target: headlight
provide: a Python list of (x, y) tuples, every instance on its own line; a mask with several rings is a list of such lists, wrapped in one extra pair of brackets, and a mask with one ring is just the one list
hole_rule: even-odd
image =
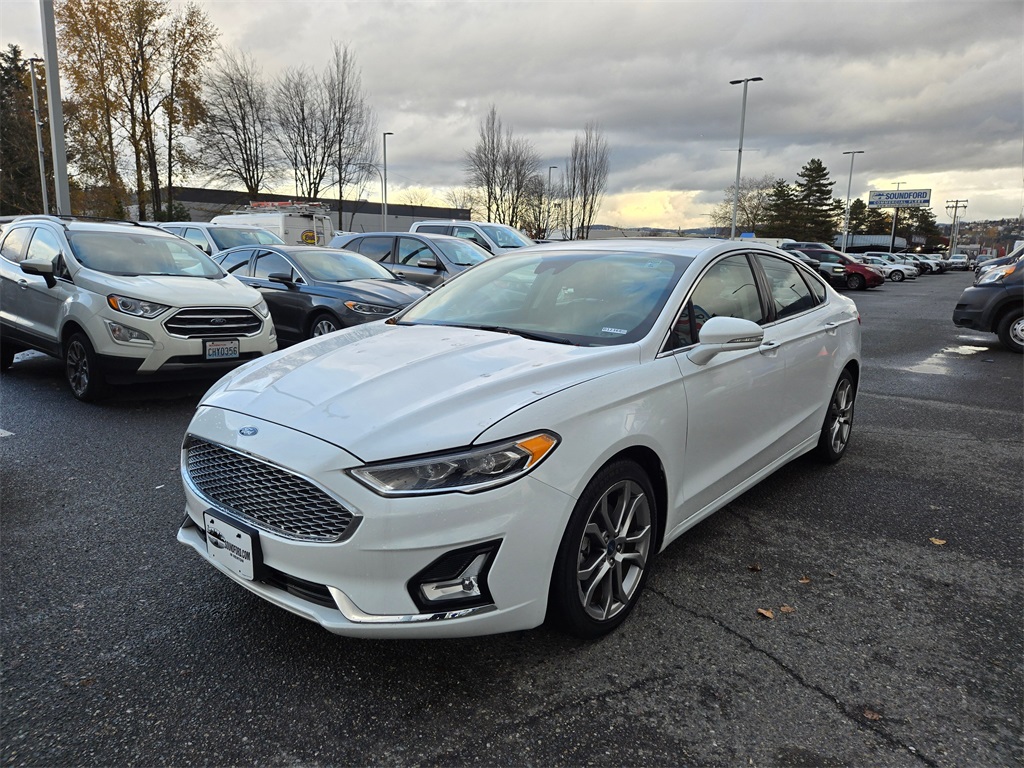
[(347, 308), (355, 312), (362, 314), (385, 316), (393, 314), (399, 310), (395, 307), (383, 306), (354, 301), (347, 301), (343, 303)]
[(107, 296), (107, 303), (114, 310), (137, 317), (152, 318), (157, 316), (168, 309), (168, 306), (148, 301), (113, 294)]
[(351, 475), (377, 493), (384, 496), (405, 496), (456, 492), (473, 492), (491, 488), (508, 483), (524, 475), (538, 465), (558, 444), (559, 438), (552, 433), (541, 432), (519, 438), (463, 451), (428, 456), (390, 463), (371, 464), (349, 471)]
[(253, 307), (254, 311), (255, 311), (263, 317), (266, 318), (270, 316), (270, 312), (269, 307), (265, 300), (261, 299), (259, 303)]
[(1014, 265), (1005, 266), (993, 268), (985, 272), (981, 278), (977, 282), (978, 285), (992, 283), (1001, 281), (1006, 275), (1013, 271)]

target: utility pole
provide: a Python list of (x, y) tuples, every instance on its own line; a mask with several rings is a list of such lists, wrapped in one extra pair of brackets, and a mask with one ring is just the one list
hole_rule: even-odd
[(46, 175), (45, 154), (42, 138), (41, 128), (43, 124), (40, 118), (38, 102), (38, 92), (35, 67), (36, 63), (43, 63), (41, 58), (29, 58), (33, 106), (33, 113), (38, 154), (43, 208), (42, 213), (46, 214), (50, 213)]
[(951, 233), (949, 246), (947, 257), (956, 253), (956, 247), (958, 236), (959, 221), (958, 220), (958, 213), (961, 207), (966, 211), (968, 199), (961, 200), (957, 199), (955, 200), (946, 200), (946, 206), (947, 214), (950, 214), (950, 207), (952, 207), (952, 214), (953, 222), (951, 228)]

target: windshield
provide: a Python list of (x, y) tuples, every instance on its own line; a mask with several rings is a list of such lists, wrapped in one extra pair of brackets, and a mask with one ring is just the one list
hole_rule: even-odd
[(256, 244), (285, 244), (281, 238), (266, 230), (255, 228), (249, 229), (229, 227), (212, 228), (207, 230), (220, 251), (237, 246)]
[(458, 239), (443, 240), (435, 239), (433, 243), (453, 264), (461, 266), (469, 266), (482, 262), (491, 255), (487, 252), (466, 240)]
[(666, 301), (691, 259), (679, 256), (636, 253), (548, 250), (489, 259), (425, 296), (396, 320), (401, 324), (446, 325), (497, 331), (557, 342), (589, 346), (604, 346), (635, 342), (647, 334), (662, 310)]
[(218, 279), (224, 276), (225, 272), (203, 252), (186, 241), (170, 235), (157, 235), (145, 231), (131, 230), (127, 231), (68, 231), (67, 236), (74, 256), (83, 266), (93, 270), (119, 276), (161, 275), (195, 277)]
[(290, 250), (289, 255), (315, 280), (325, 282), (340, 282), (363, 279), (378, 279), (395, 280), (394, 275), (379, 264), (357, 253), (341, 250), (318, 247)]
[(530, 246), (536, 244), (530, 240), (517, 230), (507, 226), (492, 224), (486, 224), (479, 227), (500, 247), (505, 248), (514, 248)]

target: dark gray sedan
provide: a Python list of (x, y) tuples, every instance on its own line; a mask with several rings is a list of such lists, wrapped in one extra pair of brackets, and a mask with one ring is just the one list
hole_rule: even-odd
[(356, 253), (339, 249), (308, 246), (241, 246), (223, 251), (213, 258), (227, 271), (246, 284), (259, 290), (269, 306), (280, 344), (286, 345), (343, 328), (390, 316), (427, 292), (424, 287), (398, 278), (382, 266)]
[(460, 272), (490, 257), (490, 253), (465, 239), (446, 235), (415, 233), (376, 232), (338, 235), (329, 244), (334, 248), (342, 248), (360, 253), (386, 267), (399, 277), (433, 288)]

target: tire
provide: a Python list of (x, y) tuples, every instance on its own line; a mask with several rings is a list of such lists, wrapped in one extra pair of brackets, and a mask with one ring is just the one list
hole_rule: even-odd
[(852, 428), (856, 391), (851, 374), (844, 370), (840, 376), (829, 401), (817, 448), (818, 457), (826, 463), (834, 463), (839, 461), (845, 453), (849, 444)]
[(1009, 312), (1001, 318), (997, 328), (997, 332), (1000, 342), (1008, 349), (1019, 354), (1024, 353), (1024, 309), (1019, 308)]
[(73, 395), (78, 399), (85, 402), (94, 402), (104, 394), (106, 389), (102, 367), (87, 336), (79, 332), (72, 335), (64, 345), (64, 357), (65, 376)]
[(313, 338), (319, 336), (339, 330), (341, 326), (333, 316), (327, 313), (319, 313), (314, 317), (310, 323), (309, 338)]
[(606, 466), (589, 482), (576, 504), (560, 544), (553, 571), (549, 596), (548, 619), (573, 635), (587, 639), (597, 638), (615, 629), (624, 621), (638, 600), (650, 569), (658, 534), (658, 519), (655, 499), (649, 477), (634, 461), (620, 460)]
[(10, 369), (13, 363), (16, 352), (15, 348), (11, 344), (0, 341), (0, 372), (5, 372)]
[(854, 273), (846, 276), (846, 286), (851, 290), (866, 290), (867, 286), (866, 281), (862, 275)]
[(894, 282), (900, 282), (904, 281), (906, 276), (901, 270), (895, 270), (890, 273), (890, 279)]

